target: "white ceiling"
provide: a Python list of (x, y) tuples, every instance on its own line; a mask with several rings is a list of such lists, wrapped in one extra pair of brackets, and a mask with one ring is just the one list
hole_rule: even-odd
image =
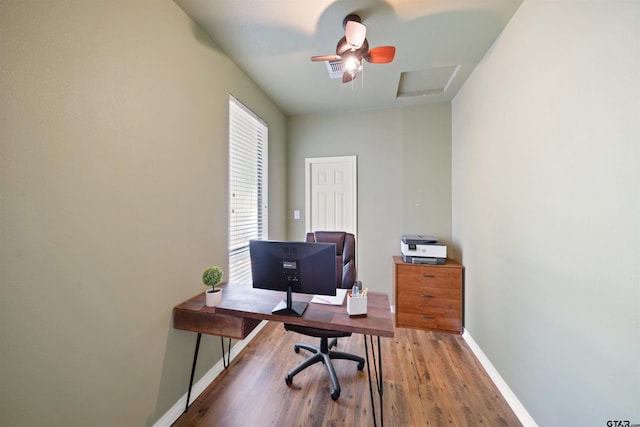
[[(287, 115), (399, 107), (448, 101), (452, 99), (520, 5), (521, 0), (222, 0), (174, 0), (211, 38), (215, 44), (254, 80)], [(310, 56), (334, 54), (337, 42), (345, 34), (341, 22), (349, 13), (357, 13), (367, 28), (367, 38), (370, 47), (396, 45), (396, 56), (391, 64), (365, 64), (364, 73), (351, 83), (343, 84), (340, 79), (330, 79), (325, 62), (310, 62)], [(399, 87), (405, 94), (398, 97)]]

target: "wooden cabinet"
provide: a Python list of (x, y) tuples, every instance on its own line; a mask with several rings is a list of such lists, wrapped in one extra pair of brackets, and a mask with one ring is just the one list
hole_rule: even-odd
[(393, 259), (394, 265), (394, 286), (396, 313), (396, 326), (421, 329), (460, 334), (462, 333), (463, 270), (464, 266), (448, 258), (444, 265), (436, 265), (414, 264), (403, 262), (401, 257), (395, 255)]

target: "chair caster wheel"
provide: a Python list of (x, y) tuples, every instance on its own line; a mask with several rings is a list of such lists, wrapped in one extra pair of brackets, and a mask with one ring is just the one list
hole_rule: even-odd
[(285, 378), (285, 384), (286, 382), (287, 386), (291, 386), (292, 384), (292, 380), (294, 379), (290, 376), (288, 374)]
[(357, 367), (358, 370), (361, 371), (362, 371), (364, 367), (364, 363), (359, 363)]
[(340, 395), (340, 391), (334, 391), (331, 393), (331, 397), (333, 401), (335, 401), (339, 399)]

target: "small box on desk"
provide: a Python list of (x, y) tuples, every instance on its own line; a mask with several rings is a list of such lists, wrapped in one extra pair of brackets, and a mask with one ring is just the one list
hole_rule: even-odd
[(354, 317), (359, 316), (363, 316), (363, 317), (367, 315), (367, 296), (360, 295), (353, 297), (351, 293), (347, 293), (347, 312), (350, 316)]

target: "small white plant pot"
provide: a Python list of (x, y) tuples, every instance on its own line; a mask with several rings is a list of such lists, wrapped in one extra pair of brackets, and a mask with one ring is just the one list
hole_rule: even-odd
[(206, 300), (205, 303), (207, 307), (214, 307), (220, 304), (222, 299), (222, 290), (220, 289), (217, 289), (213, 290), (209, 290), (205, 292), (205, 296)]

